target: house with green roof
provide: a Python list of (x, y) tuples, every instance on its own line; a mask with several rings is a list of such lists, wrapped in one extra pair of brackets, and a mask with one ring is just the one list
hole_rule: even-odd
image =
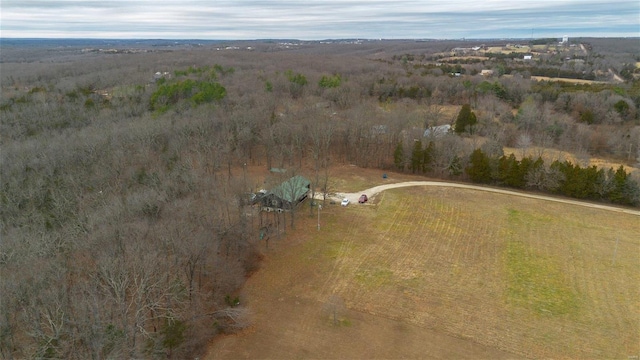
[(290, 210), (298, 204), (307, 198), (310, 188), (310, 181), (304, 177), (299, 175), (296, 175), (285, 181), (267, 192), (262, 199), (262, 205), (265, 207)]

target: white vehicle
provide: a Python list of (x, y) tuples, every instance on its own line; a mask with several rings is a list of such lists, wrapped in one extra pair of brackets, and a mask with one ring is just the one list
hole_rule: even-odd
[(347, 206), (349, 203), (350, 202), (348, 198), (344, 198), (341, 203), (341, 206)]

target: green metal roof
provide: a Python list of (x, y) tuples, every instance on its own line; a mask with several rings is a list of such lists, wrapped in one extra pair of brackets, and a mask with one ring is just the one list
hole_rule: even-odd
[(273, 194), (281, 199), (292, 203), (299, 199), (302, 195), (308, 192), (310, 184), (310, 181), (300, 175), (296, 175), (271, 190), (270, 193)]

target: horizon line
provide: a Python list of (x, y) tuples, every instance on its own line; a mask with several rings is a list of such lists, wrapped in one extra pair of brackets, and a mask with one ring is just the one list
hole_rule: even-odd
[[(507, 40), (511, 39), (524, 40), (553, 39), (562, 39), (563, 36), (524, 37), (485, 37), (437, 38), (378, 38), (356, 37), (335, 38), (313, 39), (287, 38), (260, 38), (244, 39), (220, 38), (216, 39), (210, 38), (157, 38), (153, 37), (143, 38), (134, 37), (128, 38), (92, 37), (6, 37), (0, 36), (0, 40), (95, 40), (115, 40), (138, 41), (142, 40), (151, 41), (270, 41), (279, 40), (315, 42), (328, 41), (351, 40), (376, 41), (405, 41), (409, 40), (414, 41), (426, 40), (431, 41), (448, 41), (455, 40), (459, 41), (478, 40)], [(568, 38), (579, 39), (589, 38), (628, 39), (640, 39), (640, 36), (568, 36)]]

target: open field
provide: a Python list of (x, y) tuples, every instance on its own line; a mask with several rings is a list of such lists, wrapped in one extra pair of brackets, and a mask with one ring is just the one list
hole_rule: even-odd
[(504, 153), (507, 155), (513, 154), (519, 160), (521, 160), (523, 156), (529, 156), (536, 160), (538, 157), (542, 157), (545, 163), (551, 163), (556, 160), (563, 161), (569, 161), (575, 164), (579, 164), (582, 166), (594, 166), (607, 170), (610, 168), (616, 169), (622, 165), (626, 171), (631, 173), (639, 170), (637, 168), (614, 160), (595, 157), (589, 157), (584, 161), (573, 154), (569, 152), (550, 148), (532, 147), (525, 150), (516, 148), (504, 147)]
[(262, 269), (249, 279), (241, 299), (254, 313), (255, 325), (245, 333), (216, 339), (207, 358), (511, 358), (515, 357), (588, 358), (625, 358), (639, 355), (640, 293), (640, 238), (640, 224), (637, 216), (463, 189), (413, 187), (386, 191), (372, 199), (371, 204), (343, 207), (327, 205), (321, 212), (321, 231), (316, 230), (316, 216), (300, 215), (296, 230), (283, 239), (272, 242)]
[(489, 47), (487, 51), (487, 52), (492, 53), (496, 53), (509, 54), (514, 52), (517, 53), (529, 53), (532, 49), (528, 46), (522, 46), (518, 47), (512, 46), (508, 46), (510, 47)]
[(557, 77), (535, 76), (531, 76), (532, 81), (533, 80), (542, 81), (560, 81), (569, 83), (582, 84), (604, 84), (608, 82), (603, 81), (587, 80), (581, 79), (563, 78)]

